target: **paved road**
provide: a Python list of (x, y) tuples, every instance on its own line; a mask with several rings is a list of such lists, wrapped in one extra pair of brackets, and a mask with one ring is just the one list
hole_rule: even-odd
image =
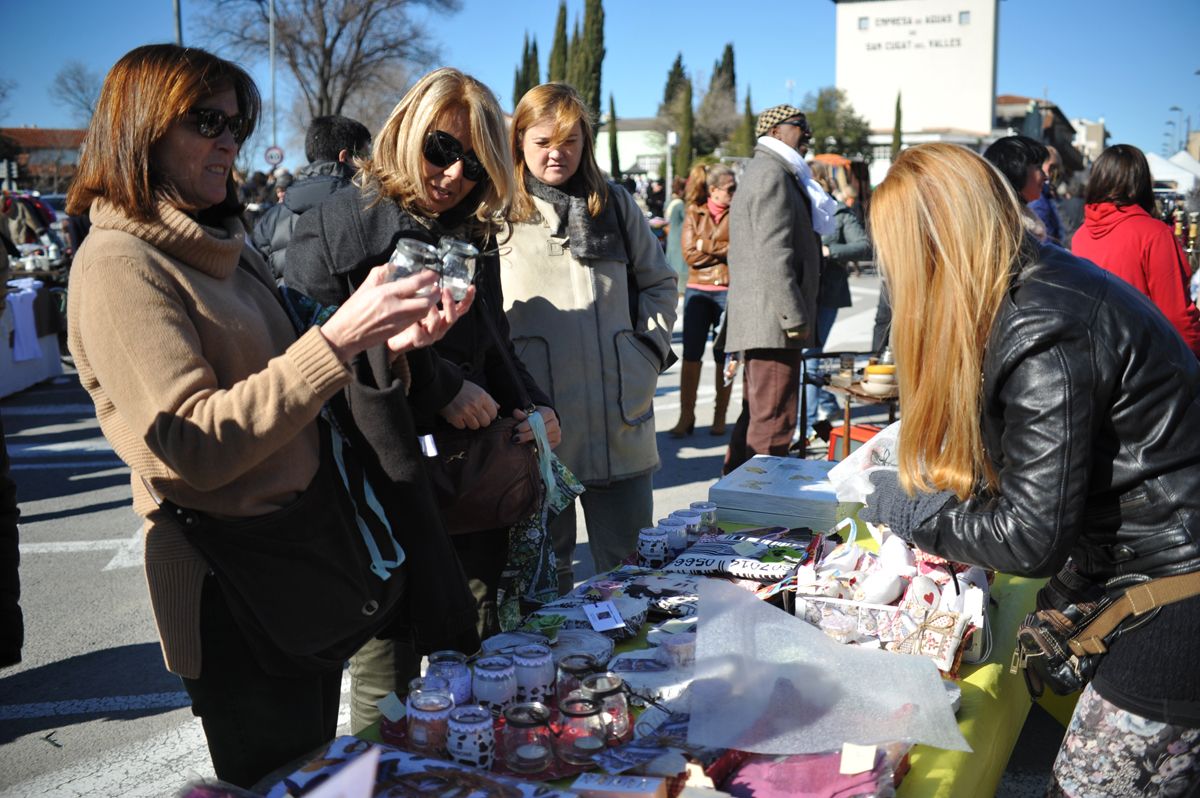
[[(199, 722), (192, 717), (180, 681), (164, 669), (142, 576), (140, 524), (130, 507), (129, 470), (116, 458), (100, 433), (89, 401), (73, 373), (0, 401), (22, 511), (21, 542), (26, 641), (23, 664), (0, 672), (0, 796), (159, 796), (171, 794), (189, 778), (212, 775)], [(700, 423), (692, 437), (676, 441), (664, 433), (677, 420), (679, 371), (677, 367), (662, 377), (655, 403), (663, 468), (655, 477), (656, 518), (704, 497), (719, 472), (726, 440), (708, 435), (713, 384), (707, 371), (700, 388)], [(830, 349), (867, 349), (878, 290), (878, 277), (851, 278), (855, 306), (842, 312), (831, 336)], [(582, 578), (592, 572), (585, 544), (580, 547), (576, 574)], [(740, 385), (735, 388), (731, 409), (740, 406)]]

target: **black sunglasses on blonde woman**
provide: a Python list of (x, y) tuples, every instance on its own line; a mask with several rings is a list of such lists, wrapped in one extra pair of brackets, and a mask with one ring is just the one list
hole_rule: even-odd
[(463, 177), (473, 182), (480, 182), (488, 177), (487, 172), (473, 151), (465, 152), (460, 141), (450, 134), (439, 130), (430, 133), (426, 138), (423, 150), (424, 159), (438, 168), (447, 168), (459, 160), (463, 161)]

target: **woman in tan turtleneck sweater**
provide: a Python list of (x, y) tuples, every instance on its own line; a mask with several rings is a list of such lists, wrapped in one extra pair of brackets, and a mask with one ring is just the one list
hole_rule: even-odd
[(446, 311), (435, 309), (436, 296), (415, 297), (434, 275), (387, 283), (382, 267), (322, 325), (297, 336), (277, 297), (268, 269), (246, 240), (230, 172), (241, 144), (252, 131), (260, 106), (258, 91), (243, 69), (196, 48), (156, 45), (134, 49), (109, 72), (84, 144), (79, 170), (68, 197), (70, 213), (91, 213), (92, 233), (73, 261), (68, 337), (82, 384), (92, 396), (103, 433), (130, 468), (135, 510), (146, 518), (146, 577), (167, 666), (182, 677), (204, 726), (217, 777), (247, 787), (273, 769), (331, 739), (336, 727), (341, 668), (304, 677), (272, 677), (255, 662), (200, 554), (159, 506), (147, 487), (178, 505), (221, 517), (255, 517), (283, 508), (307, 488), (317, 471), (320, 452), (316, 419), (323, 404), (351, 380), (347, 362), (366, 348), (384, 343), (397, 352), (438, 339), (462, 310), (444, 296)]

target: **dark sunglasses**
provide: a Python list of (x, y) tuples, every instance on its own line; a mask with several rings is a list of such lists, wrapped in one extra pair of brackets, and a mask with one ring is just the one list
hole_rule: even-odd
[(240, 114), (230, 116), (218, 109), (200, 108), (194, 108), (188, 111), (188, 115), (195, 117), (198, 131), (205, 138), (214, 139), (220, 136), (224, 130), (228, 129), (239, 145), (245, 140), (249, 125), (248, 117)]
[(447, 168), (460, 160), (463, 162), (463, 177), (473, 182), (479, 182), (487, 179), (488, 173), (473, 151), (465, 152), (460, 141), (448, 133), (439, 130), (432, 132), (426, 137), (423, 150), (423, 156), (431, 164), (440, 168)]
[(806, 138), (811, 138), (812, 134), (811, 129), (806, 121), (796, 120), (787, 120), (777, 123), (781, 125), (793, 126), (801, 129), (802, 134)]

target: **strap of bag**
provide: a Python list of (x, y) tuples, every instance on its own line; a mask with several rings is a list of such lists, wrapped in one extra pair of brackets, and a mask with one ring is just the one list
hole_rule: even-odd
[(1131, 616), (1142, 616), (1159, 607), (1195, 596), (1200, 594), (1200, 571), (1160, 578), (1138, 584), (1126, 590), (1122, 596), (1109, 605), (1067, 642), (1075, 656), (1102, 654), (1108, 651), (1104, 639), (1125, 620)]
[(629, 304), (629, 312), (632, 329), (636, 330), (640, 311), (639, 305), (640, 287), (637, 283), (635, 274), (631, 247), (620, 201), (613, 196), (616, 187), (610, 184), (610, 201), (617, 217), (619, 229), (627, 259), (627, 293)]
[[(641, 290), (634, 271), (634, 261), (625, 220), (620, 201), (612, 195), (617, 189), (616, 184), (610, 183), (609, 200), (616, 214), (620, 233), (627, 259), (626, 269), (627, 283), (627, 294), (629, 305), (630, 325), (636, 334), (640, 310), (640, 294)], [(664, 372), (677, 362), (678, 357), (668, 342), (667, 350), (660, 373)], [(722, 322), (726, 316), (722, 312)]]
[(481, 306), (481, 314), (485, 327), (500, 355), (512, 382), (519, 402), (526, 413), (532, 416), (536, 409), (510, 355), (508, 342), (502, 340), (491, 316), (490, 310), (481, 293), (476, 300)]

